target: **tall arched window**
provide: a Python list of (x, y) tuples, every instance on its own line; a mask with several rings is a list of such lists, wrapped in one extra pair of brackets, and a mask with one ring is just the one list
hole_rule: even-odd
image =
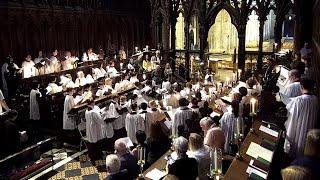
[(247, 23), (246, 30), (246, 50), (257, 50), (259, 41), (259, 24), (260, 24), (258, 19), (258, 15), (257, 15), (256, 11), (251, 11), (253, 12), (249, 15), (249, 19)]
[(231, 22), (231, 18), (229, 14), (226, 10), (222, 9), (218, 14), (215, 20), (215, 23), (210, 27), (208, 35), (208, 44), (209, 52), (214, 53), (223, 53), (232, 54), (235, 47), (236, 49), (238, 45), (238, 35), (237, 31), (235, 27)]
[(176, 49), (180, 50), (184, 49), (184, 42), (185, 38), (184, 27), (184, 18), (182, 12), (180, 12), (179, 15), (178, 19), (177, 17), (176, 30)]

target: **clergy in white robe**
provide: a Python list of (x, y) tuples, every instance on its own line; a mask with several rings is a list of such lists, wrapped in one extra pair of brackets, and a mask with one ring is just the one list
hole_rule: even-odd
[(225, 138), (224, 151), (226, 153), (232, 153), (230, 148), (229, 143), (232, 143), (234, 139), (235, 127), (235, 123), (237, 118), (242, 118), (240, 117), (239, 116), (239, 103), (236, 101), (232, 101), (231, 106), (232, 106), (232, 110), (227, 112), (223, 114), (222, 118), (220, 120), (220, 126), (223, 132)]
[(32, 120), (40, 120), (40, 116), (38, 100), (36, 99), (39, 97), (41, 97), (41, 94), (38, 88), (38, 85), (36, 84), (34, 84), (32, 89), (30, 93), (29, 102), (30, 100), (29, 118)]
[(136, 135), (136, 133), (138, 130), (145, 131), (145, 123), (143, 117), (139, 114), (137, 112), (137, 105), (135, 104), (131, 104), (131, 112), (128, 114), (127, 115), (125, 121), (125, 126), (127, 133), (128, 136), (133, 143), (137, 144)]
[(174, 115), (174, 118), (172, 124), (173, 131), (175, 132), (175, 135), (177, 135), (179, 126), (183, 126), (184, 128), (184, 130), (188, 130), (187, 124), (187, 120), (189, 120), (193, 117), (192, 116), (193, 113), (191, 109), (187, 107), (189, 103), (187, 99), (183, 98), (182, 97), (179, 101), (179, 106), (180, 106), (177, 110)]
[(76, 87), (83, 86), (87, 84), (87, 81), (83, 72), (84, 71), (79, 71), (77, 74), (77, 80), (76, 78), (75, 83)]
[(88, 52), (84, 52), (82, 57), (82, 61), (93, 61), (98, 60), (98, 55), (94, 53), (92, 48), (90, 48), (86, 51)]
[(94, 161), (100, 159), (102, 154), (101, 150), (98, 147), (98, 146), (97, 142), (103, 139), (103, 135), (101, 126), (105, 123), (101, 115), (101, 111), (99, 107), (94, 105), (94, 101), (89, 99), (88, 104), (88, 108), (85, 112), (86, 126), (86, 136), (88, 141), (87, 145), (88, 149), (88, 154), (91, 161), (95, 166)]
[(74, 99), (73, 95), (74, 93), (73, 89), (67, 89), (67, 96), (66, 94), (64, 103), (63, 118), (63, 129), (66, 130), (72, 130), (76, 129), (75, 119), (69, 116), (68, 114), (70, 111), (75, 105)]
[(291, 98), (299, 96), (303, 93), (301, 93), (300, 82), (300, 78), (301, 76), (299, 71), (295, 69), (289, 72), (289, 77), (290, 83), (285, 89), (283, 93), (283, 96), (289, 98)]
[(52, 55), (49, 60), (50, 60), (50, 65), (51, 73), (55, 72), (59, 72), (61, 69), (61, 65), (58, 59), (57, 60), (58, 51), (56, 50), (52, 52)]
[[(103, 139), (104, 138), (111, 139), (114, 135), (114, 131), (113, 127), (112, 122), (108, 122), (108, 119), (112, 118), (116, 118), (117, 117), (117, 113), (113, 110), (116, 110), (113, 108), (114, 104), (110, 103), (110, 105), (104, 108), (106, 109), (102, 112), (102, 117), (106, 122), (101, 126), (102, 130)], [(110, 108), (111, 106), (111, 110)]]
[(306, 139), (306, 135), (309, 129), (315, 128), (318, 118), (317, 113), (318, 115), (318, 100), (316, 96), (311, 93), (314, 87), (314, 82), (310, 79), (304, 79), (300, 80), (302, 95), (292, 99), (291, 103), (288, 103), (286, 107), (288, 111), (288, 118), (285, 123), (286, 131), (286, 137), (284, 147), (284, 151), (290, 155), (290, 156), (294, 157), (298, 155), (302, 155), (304, 148), (304, 144)]
[(31, 60), (31, 56), (29, 55), (28, 55), (25, 60), (22, 64), (22, 70), (21, 68), (22, 72), (23, 78), (28, 78), (34, 76), (38, 75), (37, 74), (37, 69), (34, 67), (35, 63)]

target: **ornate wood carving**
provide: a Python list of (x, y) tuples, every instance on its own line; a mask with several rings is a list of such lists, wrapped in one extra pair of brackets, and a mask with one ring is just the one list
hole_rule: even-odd
[(5, 5), (0, 5), (0, 10), (5, 9), (8, 13), (3, 21), (6, 25), (1, 28), (0, 37), (3, 37), (1, 43), (0, 58), (2, 59), (9, 54), (13, 55), (18, 64), (23, 60), (27, 53), (31, 53), (34, 58), (37, 54), (37, 50), (42, 50), (48, 55), (53, 49), (64, 50), (71, 50), (77, 55), (82, 55), (82, 51), (89, 47), (93, 47), (97, 52), (99, 47), (104, 48), (106, 52), (112, 45), (118, 50), (122, 44), (131, 53), (135, 46), (142, 47), (145, 43), (149, 43), (150, 38), (148, 25), (150, 20), (148, 3), (143, 0), (110, 0), (106, 1), (102, 0), (57, 0), (53, 1), (45, 0), (11, 0)]

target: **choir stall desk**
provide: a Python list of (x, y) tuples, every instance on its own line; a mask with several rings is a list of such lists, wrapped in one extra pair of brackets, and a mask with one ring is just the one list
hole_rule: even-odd
[[(238, 160), (237, 158), (234, 158), (223, 179), (226, 180), (247, 180), (249, 176), (246, 172), (247, 169), (249, 165), (250, 160), (255, 158), (245, 154), (251, 142), (254, 142), (260, 145), (264, 138), (265, 139), (273, 139), (275, 138), (259, 130), (259, 126), (263, 125), (262, 122), (258, 121), (254, 121), (253, 125), (254, 133), (250, 132), (248, 134), (245, 139), (242, 143), (240, 149), (242, 160)], [(272, 171), (272, 162), (276, 159), (274, 158), (276, 153), (277, 152), (275, 150), (272, 160), (271, 165), (268, 176), (270, 175), (270, 171)], [(276, 142), (276, 148), (274, 149), (277, 150), (277, 146), (279, 145), (279, 137), (281, 137), (281, 130), (279, 133), (278, 139)]]

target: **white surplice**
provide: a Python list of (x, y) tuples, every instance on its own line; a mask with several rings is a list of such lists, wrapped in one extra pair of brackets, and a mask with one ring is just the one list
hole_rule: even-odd
[[(113, 125), (112, 127), (112, 122), (107, 122), (109, 123), (104, 123), (101, 125), (102, 133), (103, 138), (112, 138), (114, 134)], [(114, 118), (116, 114), (115, 113), (113, 110), (113, 104), (110, 104), (109, 108), (107, 111), (102, 112), (102, 116), (103, 120), (106, 120), (106, 118)], [(111, 106), (112, 109), (110, 109)]]
[(234, 127), (236, 119), (237, 119), (232, 112), (225, 112), (220, 120), (220, 126), (223, 132), (225, 137), (224, 152), (231, 153), (231, 149), (229, 147), (229, 142), (233, 141), (234, 137), (234, 131), (235, 131)]
[(23, 79), (24, 78), (28, 78), (36, 75), (36, 68), (34, 67), (35, 63), (32, 61), (24, 61), (22, 64)]
[(177, 132), (179, 126), (182, 125), (186, 131), (188, 128), (187, 129), (187, 124), (186, 122), (187, 120), (192, 118), (192, 115), (193, 113), (191, 109), (187, 107), (179, 107), (176, 112), (175, 111), (174, 118), (172, 124), (172, 129), (173, 127), (176, 131), (174, 132)]
[(41, 94), (37, 88), (37, 90), (33, 89), (32, 89), (30, 93), (30, 109), (29, 118), (33, 120), (40, 120), (39, 103), (38, 105), (37, 96), (38, 95), (42, 96), (41, 95)]
[(155, 122), (163, 120), (165, 117), (164, 113), (160, 111), (157, 108), (156, 110), (152, 110), (147, 112), (145, 115), (145, 121), (146, 119), (145, 126), (145, 132), (147, 137), (150, 137), (151, 129), (151, 124), (155, 123)]
[(302, 93), (301, 94), (300, 82), (294, 82), (290, 84), (286, 87), (286, 88), (283, 94), (288, 97), (291, 98), (296, 97), (301, 95)]
[(91, 110), (87, 110), (85, 111), (86, 127), (86, 137), (87, 137), (89, 142), (91, 143), (95, 143), (100, 140), (103, 139), (102, 129), (101, 126), (105, 123), (100, 113), (100, 108), (97, 106), (96, 106)]
[(284, 147), (285, 152), (292, 156), (301, 155), (303, 154), (304, 146), (306, 139), (307, 131), (315, 127), (317, 121), (318, 105), (318, 100), (316, 96), (312, 95), (303, 94), (303, 95), (297, 97), (292, 99), (292, 100), (286, 107), (288, 111), (288, 118), (285, 123), (286, 131), (286, 137)]
[(137, 144), (136, 135), (136, 133), (138, 130), (145, 131), (145, 123), (143, 117), (139, 114), (135, 113), (137, 112), (134, 112), (127, 114), (125, 122), (125, 126), (127, 133), (128, 137), (130, 138), (132, 142)]
[(198, 164), (198, 179), (201, 180), (207, 180), (208, 178), (207, 173), (209, 172), (210, 166), (210, 160), (211, 162), (210, 156), (210, 152), (208, 147), (207, 146), (203, 146), (203, 147), (197, 150), (193, 151), (189, 151), (188, 157), (196, 159)]
[(64, 103), (63, 120), (63, 129), (66, 130), (74, 130), (76, 127), (74, 119), (68, 116), (68, 114), (70, 111), (74, 106), (75, 105), (74, 98), (72, 95), (66, 95)]

